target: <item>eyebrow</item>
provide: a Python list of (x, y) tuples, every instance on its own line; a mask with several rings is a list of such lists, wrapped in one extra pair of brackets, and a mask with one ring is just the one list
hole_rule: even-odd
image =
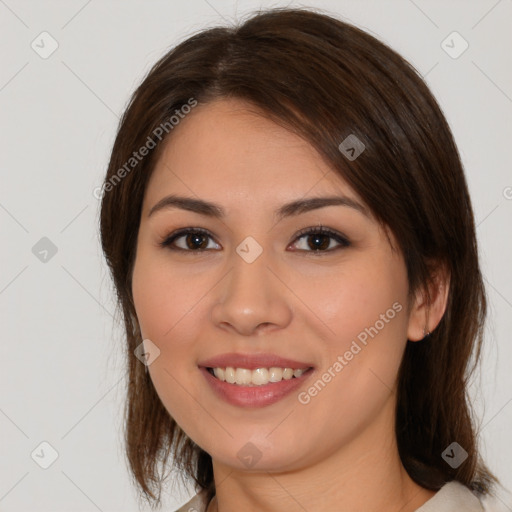
[[(362, 205), (356, 201), (346, 196), (328, 196), (326, 197), (316, 197), (301, 199), (283, 205), (274, 213), (278, 220), (288, 217), (305, 213), (317, 209), (329, 206), (343, 206), (351, 208), (359, 212), (368, 217), (370, 216), (368, 210)], [(202, 215), (219, 219), (225, 217), (225, 211), (220, 205), (199, 199), (175, 195), (170, 195), (163, 198), (154, 205), (148, 213), (148, 217), (159, 211), (170, 208), (178, 208), (196, 213)]]

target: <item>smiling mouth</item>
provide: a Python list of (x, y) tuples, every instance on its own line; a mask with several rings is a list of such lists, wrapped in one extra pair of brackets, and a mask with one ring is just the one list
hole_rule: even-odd
[(217, 367), (215, 368), (207, 367), (206, 370), (217, 379), (223, 382), (240, 386), (255, 387), (281, 382), (285, 380), (297, 379), (310, 372), (313, 367), (308, 367), (297, 369), (276, 367), (251, 369), (243, 368), (225, 367), (227, 368)]

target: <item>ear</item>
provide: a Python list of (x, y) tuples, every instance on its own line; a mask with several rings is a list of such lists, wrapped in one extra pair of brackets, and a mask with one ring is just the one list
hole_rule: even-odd
[(409, 319), (407, 335), (410, 341), (418, 341), (422, 339), (436, 328), (444, 315), (446, 309), (450, 284), (450, 276), (448, 271), (444, 265), (438, 265), (431, 274), (431, 278), (428, 283), (418, 288), (411, 305)]

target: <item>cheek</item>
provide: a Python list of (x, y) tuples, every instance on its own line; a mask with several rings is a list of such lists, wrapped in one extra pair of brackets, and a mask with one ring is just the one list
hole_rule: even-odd
[(159, 348), (160, 354), (149, 367), (151, 378), (158, 395), (168, 412), (181, 427), (199, 424), (205, 409), (189, 397), (198, 395), (198, 390), (194, 388), (197, 382), (197, 371), (196, 360), (199, 354), (195, 354), (194, 340), (199, 338), (200, 331), (205, 323), (198, 320), (198, 316), (204, 317), (207, 313), (201, 300), (205, 293), (205, 288), (199, 285), (200, 276), (193, 277), (170, 267), (164, 256), (143, 249), (138, 253), (133, 272), (132, 287), (135, 308), (143, 339), (149, 339)]
[(315, 312), (324, 324), (329, 327), (328, 335), (323, 339), (322, 369), (319, 376), (320, 381), (315, 389), (306, 390), (305, 402), (310, 398), (311, 411), (320, 423), (336, 425), (347, 424), (348, 416), (353, 427), (372, 420), (387, 400), (394, 387), (406, 342), (407, 324), (406, 301), (408, 289), (407, 277), (402, 263), (384, 255), (376, 261), (364, 261), (350, 266), (350, 270), (338, 272), (329, 279), (321, 279), (307, 296), (315, 308)]
[[(345, 344), (358, 337), (364, 338), (364, 334), (377, 323), (377, 331), (391, 339), (400, 339), (399, 332), (406, 332), (406, 301), (408, 286), (406, 274), (400, 263), (384, 256), (376, 262), (361, 258), (357, 263), (352, 262), (346, 269), (342, 267), (335, 272), (329, 272), (306, 281), (299, 275), (291, 286), (304, 301), (316, 318), (319, 325), (323, 324), (327, 342), (331, 348), (342, 349)], [(402, 310), (399, 315), (397, 310)]]
[(143, 337), (163, 341), (163, 339), (172, 336), (177, 326), (185, 320), (187, 316), (193, 316), (197, 305), (204, 294), (202, 287), (198, 286), (195, 278), (188, 272), (183, 272), (177, 267), (170, 265), (164, 251), (155, 252), (149, 249), (143, 248), (138, 252), (134, 267), (132, 283), (132, 289), (135, 307)]

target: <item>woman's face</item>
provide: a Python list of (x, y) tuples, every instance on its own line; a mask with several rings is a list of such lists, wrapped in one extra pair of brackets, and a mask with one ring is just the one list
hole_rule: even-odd
[[(417, 328), (407, 310), (408, 284), (402, 253), (392, 250), (388, 238), (356, 194), (320, 157), (310, 145), (289, 131), (247, 109), (248, 105), (238, 100), (221, 100), (195, 108), (174, 130), (148, 184), (144, 200), (133, 275), (133, 296), (143, 338), (151, 341), (145, 348), (157, 356), (148, 368), (161, 402), (182, 429), (217, 462), (234, 468), (259, 470), (296, 469), (356, 444), (363, 434), (378, 442), (392, 435), (397, 373), (408, 336)], [(205, 369), (208, 360), (224, 354), (250, 355), (248, 360), (233, 361), (234, 368), (312, 367), (300, 377), (253, 387), (220, 381)], [(216, 204), (223, 212), (216, 217), (204, 208), (193, 211), (174, 204), (151, 211), (163, 198), (173, 195)], [(283, 378), (280, 370), (226, 371), (230, 379)], [(326, 197), (345, 198), (336, 205), (280, 209), (288, 203)], [(296, 361), (292, 363), (250, 358), (261, 354)], [(175, 232), (186, 228), (193, 232), (179, 235), (166, 246), (159, 245)], [(319, 224), (335, 234), (318, 233)], [(301, 235), (300, 231), (312, 227), (311, 234)]]

